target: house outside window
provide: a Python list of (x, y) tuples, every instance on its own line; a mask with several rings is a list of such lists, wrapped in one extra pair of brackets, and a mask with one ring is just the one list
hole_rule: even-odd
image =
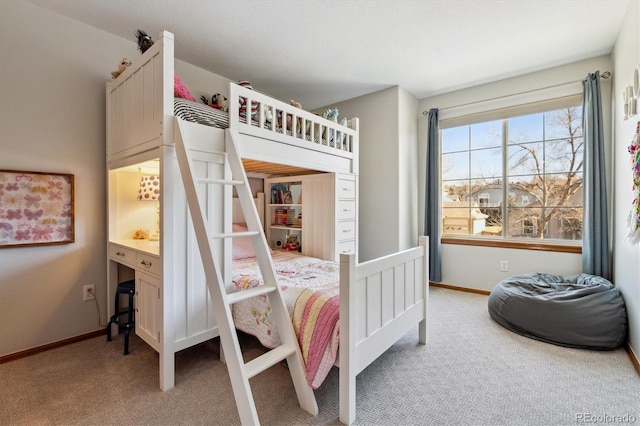
[[(456, 118), (454, 125), (449, 126), (443, 121), (440, 127), (443, 237), (450, 235), (499, 239), (560, 240), (579, 242), (582, 237), (583, 199), (583, 179), (582, 175), (583, 147), (581, 98), (575, 96), (552, 102), (547, 101), (537, 106), (529, 107), (532, 111), (515, 108), (500, 111), (499, 116), (483, 121), (473, 116), (466, 125), (463, 118)], [(452, 214), (463, 216), (468, 222), (484, 220), (484, 224), (459, 228), (454, 233), (444, 225), (448, 217), (450, 224)]]

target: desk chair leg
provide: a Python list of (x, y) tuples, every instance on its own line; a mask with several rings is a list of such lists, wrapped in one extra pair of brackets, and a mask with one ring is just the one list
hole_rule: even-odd
[(125, 332), (125, 336), (124, 355), (127, 355), (129, 352), (129, 339), (130, 333), (134, 323), (133, 313), (134, 311), (134, 302), (133, 300), (134, 296), (134, 292), (130, 290), (129, 295), (129, 305), (127, 313), (128, 321)]
[(117, 322), (118, 315), (120, 311), (119, 306), (119, 293), (116, 291), (115, 299), (114, 304), (114, 315), (112, 315), (108, 323), (107, 328), (107, 342), (110, 342), (112, 339), (112, 325), (116, 320)]

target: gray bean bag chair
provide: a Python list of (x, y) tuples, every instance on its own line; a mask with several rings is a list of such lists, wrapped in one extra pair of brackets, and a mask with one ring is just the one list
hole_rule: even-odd
[(624, 301), (618, 289), (610, 282), (602, 277), (585, 274), (566, 276), (538, 273), (513, 276), (500, 282), (491, 293), (488, 302), (488, 309), (491, 316), (498, 324), (521, 335), (546, 342), (568, 347), (598, 350), (612, 350), (624, 343), (627, 336), (627, 316)]

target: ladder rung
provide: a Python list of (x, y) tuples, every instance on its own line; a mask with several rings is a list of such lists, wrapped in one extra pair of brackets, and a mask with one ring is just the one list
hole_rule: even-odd
[(244, 185), (244, 181), (232, 180), (221, 179), (201, 178), (196, 178), (199, 183), (213, 184), (230, 185)]
[(257, 231), (241, 231), (243, 232), (222, 233), (213, 235), (211, 238), (214, 239), (222, 239), (227, 238), (244, 237), (257, 235), (261, 232)]
[(249, 379), (278, 363), (294, 353), (296, 349), (290, 345), (281, 345), (246, 363), (244, 368)]
[(229, 304), (232, 304), (258, 296), (272, 292), (276, 290), (276, 287), (272, 286), (264, 285), (260, 285), (260, 286), (231, 293), (227, 295), (227, 300)]

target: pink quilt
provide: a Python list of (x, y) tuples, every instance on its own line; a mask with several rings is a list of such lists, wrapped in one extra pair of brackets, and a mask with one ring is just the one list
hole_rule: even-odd
[[(274, 251), (273, 260), (285, 301), (294, 325), (305, 363), (308, 383), (315, 389), (319, 387), (334, 364), (337, 354), (339, 338), (339, 266), (337, 262), (302, 256), (292, 252)], [(246, 333), (256, 336), (264, 346), (272, 348), (280, 344), (279, 334), (271, 318), (271, 307), (266, 296), (259, 296), (233, 305), (233, 312), (236, 328)], [(260, 272), (255, 258), (233, 261), (233, 282), (238, 290), (253, 287), (262, 283)]]

